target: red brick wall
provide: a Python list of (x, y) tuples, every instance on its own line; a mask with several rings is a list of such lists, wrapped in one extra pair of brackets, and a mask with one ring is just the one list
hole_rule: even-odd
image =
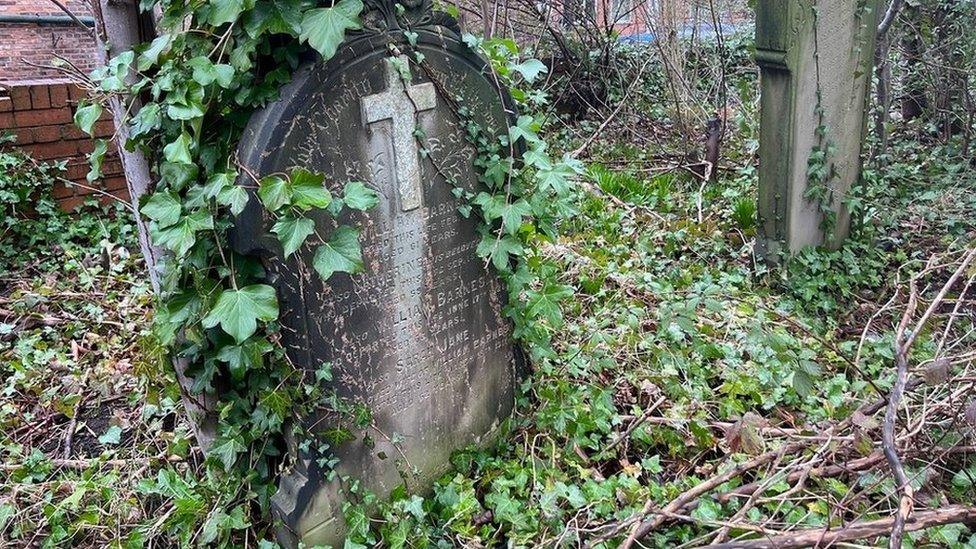
[[(102, 168), (103, 178), (90, 185), (86, 179), (89, 168), (87, 156), (95, 146), (92, 140), (73, 124), (73, 113), (78, 101), (86, 93), (74, 84), (63, 80), (30, 81), (10, 82), (0, 85), (0, 131), (11, 131), (16, 137), (15, 144), (37, 160), (51, 162), (66, 161), (66, 170), (62, 177), (88, 187), (101, 189), (123, 199), (128, 199), (126, 183), (114, 144), (110, 143)], [(104, 201), (111, 199), (90, 189), (58, 182), (52, 192), (65, 209), (72, 210), (92, 195)], [(93, 128), (97, 138), (110, 139), (114, 132), (112, 120), (107, 110)]]
[[(0, 82), (61, 76), (56, 69), (40, 68), (32, 65), (50, 66), (55, 53), (65, 58), (86, 73), (95, 68), (94, 40), (85, 29), (73, 23), (47, 24), (23, 23), (0, 23)], [(0, 15), (48, 15), (64, 17), (65, 13), (49, 0), (0, 0)], [(86, 3), (80, 0), (68, 0), (63, 2), (75, 16), (87, 18), (91, 15)]]

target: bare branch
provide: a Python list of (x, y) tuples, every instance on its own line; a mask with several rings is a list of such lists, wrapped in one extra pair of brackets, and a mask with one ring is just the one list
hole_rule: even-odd
[[(890, 531), (895, 518), (888, 518), (879, 520), (854, 523), (844, 528), (832, 529), (808, 529), (765, 539), (721, 544), (713, 547), (724, 549), (785, 549), (815, 546), (826, 547), (842, 542), (887, 536)], [(942, 525), (956, 523), (971, 523), (976, 520), (976, 507), (948, 506), (938, 509), (918, 512), (905, 528), (906, 531), (915, 531)]]

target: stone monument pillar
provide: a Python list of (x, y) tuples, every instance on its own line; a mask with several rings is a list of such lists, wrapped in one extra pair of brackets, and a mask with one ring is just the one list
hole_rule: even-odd
[(761, 102), (759, 192), (759, 212), (762, 232), (760, 246), (769, 259), (774, 259), (780, 251), (795, 252), (807, 245), (838, 246), (848, 233), (851, 220), (845, 202), (846, 195), (859, 176), (861, 165), (860, 155), (867, 126), (866, 106), (868, 101), (880, 0), (757, 0), (756, 60), (761, 70)]

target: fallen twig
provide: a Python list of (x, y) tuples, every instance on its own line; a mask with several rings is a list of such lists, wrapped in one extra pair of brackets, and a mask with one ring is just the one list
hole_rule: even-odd
[(919, 320), (910, 331), (908, 328), (917, 308), (918, 296), (916, 285), (918, 278), (931, 270), (931, 265), (910, 280), (910, 293), (908, 305), (896, 332), (895, 341), (895, 353), (896, 375), (895, 383), (888, 397), (882, 430), (882, 445), (885, 456), (901, 494), (897, 511), (893, 519), (891, 534), (889, 540), (889, 548), (900, 548), (906, 523), (912, 513), (914, 505), (914, 490), (905, 472), (896, 447), (894, 430), (898, 412), (906, 387), (909, 367), (908, 362), (908, 355), (917, 336), (933, 313), (942, 303), (950, 289), (954, 286), (976, 256), (976, 247), (966, 253), (960, 264), (929, 305)]
[[(173, 463), (184, 461), (182, 457), (174, 455), (169, 456), (165, 455), (158, 455), (149, 457), (126, 459), (111, 459), (107, 460), (91, 459), (51, 459), (44, 462), (50, 464), (55, 469), (62, 469), (85, 470), (95, 466), (104, 467), (121, 467), (133, 465), (143, 465), (157, 461), (164, 460)], [(0, 471), (14, 471), (25, 467), (25, 464), (11, 463), (2, 463), (0, 466)]]
[[(891, 531), (895, 518), (891, 518), (854, 523), (842, 528), (834, 529), (806, 529), (783, 535), (759, 540), (753, 540), (721, 544), (713, 547), (724, 549), (784, 549), (810, 547), (816, 544), (822, 547), (831, 546), (840, 542), (887, 536)], [(976, 507), (948, 506), (943, 508), (917, 512), (905, 526), (905, 530), (910, 532), (952, 523), (973, 523), (976, 519)]]

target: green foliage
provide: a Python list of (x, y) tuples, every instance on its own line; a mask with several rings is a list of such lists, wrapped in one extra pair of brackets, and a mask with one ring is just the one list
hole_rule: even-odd
[(739, 229), (748, 234), (753, 234), (757, 223), (757, 208), (756, 201), (751, 197), (741, 197), (733, 204), (732, 217), (735, 224)]
[(0, 271), (13, 270), (34, 263), (63, 265), (68, 272), (80, 269), (79, 260), (94, 245), (98, 245), (103, 239), (107, 242), (123, 241), (133, 231), (131, 226), (109, 221), (109, 211), (119, 209), (98, 205), (93, 201), (83, 206), (84, 215), (78, 220), (61, 210), (51, 193), (63, 169), (63, 165), (36, 162), (24, 153), (7, 146), (13, 138), (0, 135), (0, 226)]
[(363, 3), (359, 0), (339, 0), (333, 7), (312, 9), (305, 12), (302, 18), (300, 40), (305, 41), (317, 51), (326, 59), (331, 58), (342, 41), (347, 30), (355, 30), (360, 28), (359, 15), (363, 8)]
[[(261, 203), (273, 219), (273, 229), (286, 255), (314, 250), (314, 267), (325, 279), (337, 272), (355, 274), (363, 269), (356, 228), (341, 226), (328, 233), (317, 228), (310, 214), (327, 211), (335, 217), (347, 209), (366, 210), (378, 203), (375, 192), (356, 182), (326, 182), (323, 175), (300, 168), (254, 180), (237, 166), (234, 151), (249, 113), (275, 97), (309, 46), (328, 60), (348, 30), (360, 28), (358, 17), (363, 5), (357, 0), (343, 0), (331, 6), (282, 2), (217, 0), (206, 3), (161, 2), (161, 35), (151, 43), (120, 54), (92, 75), (103, 97), (114, 92), (143, 99), (144, 106), (128, 121), (132, 146), (161, 152), (155, 168), (161, 177), (156, 189), (140, 206), (154, 243), (170, 252), (162, 263), (163, 283), (155, 320), (155, 334), (169, 349), (171, 359), (184, 362), (195, 393), (215, 395), (220, 422), (207, 458), (219, 485), (239, 488), (221, 493), (169, 475), (145, 489), (151, 494), (198, 493), (201, 503), (218, 492), (223, 502), (221, 514), (215, 516), (207, 505), (188, 507), (186, 516), (171, 516), (165, 526), (180, 531), (184, 543), (225, 543), (248, 524), (261, 519), (274, 488), (275, 469), (285, 449), (281, 444), (287, 419), (302, 416), (325, 397), (317, 390), (309, 390), (302, 379), (313, 374), (294, 370), (277, 345), (278, 304), (273, 288), (263, 283), (264, 271), (255, 259), (238, 256), (228, 244), (228, 229), (249, 202), (248, 186), (255, 186)], [(76, 123), (87, 132), (103, 107), (97, 102), (84, 102), (76, 112)], [(98, 174), (104, 149), (99, 147), (92, 156), (93, 176)], [(336, 199), (329, 190), (344, 185), (343, 195)]]

